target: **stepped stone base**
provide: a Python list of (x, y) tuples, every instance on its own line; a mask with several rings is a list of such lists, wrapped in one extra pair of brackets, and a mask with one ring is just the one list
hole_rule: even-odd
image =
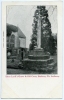
[(23, 60), (22, 63), (23, 61), (23, 65), (25, 69), (27, 69), (39, 71), (48, 71), (53, 70), (55, 65), (54, 60), (55, 59), (51, 58), (49, 53), (44, 53), (43, 49), (35, 49), (35, 50), (30, 52), (28, 58)]

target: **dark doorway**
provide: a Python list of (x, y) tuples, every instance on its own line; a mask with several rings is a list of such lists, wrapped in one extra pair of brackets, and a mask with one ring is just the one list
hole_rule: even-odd
[(23, 59), (23, 47), (21, 53), (22, 61)]

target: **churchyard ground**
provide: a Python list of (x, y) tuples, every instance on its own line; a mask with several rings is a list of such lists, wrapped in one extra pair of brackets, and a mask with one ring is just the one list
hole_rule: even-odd
[[(9, 67), (11, 68), (7, 68), (7, 74), (14, 74), (12, 75), (17, 74), (40, 74), (40, 72), (28, 70), (22, 69), (16, 69), (13, 67), (14, 68)], [(52, 74), (56, 74), (57, 72), (57, 65), (56, 63), (55, 70), (50, 73)], [(54, 62), (57, 62), (57, 56), (55, 55), (51, 57), (55, 58), (54, 59)], [(44, 74), (42, 71), (41, 74)], [(47, 74), (49, 73), (44, 73)]]

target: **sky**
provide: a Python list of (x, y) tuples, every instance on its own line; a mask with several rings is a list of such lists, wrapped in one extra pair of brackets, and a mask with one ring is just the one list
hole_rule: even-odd
[[(34, 17), (33, 19), (34, 13), (35, 11), (37, 6), (33, 5), (34, 6), (28, 5), (23, 6), (25, 5), (22, 6), (9, 6), (11, 5), (7, 6), (7, 13), (6, 11), (7, 15), (7, 18), (6, 16), (7, 23), (17, 26), (18, 26), (25, 35), (26, 37), (26, 45), (27, 49), (29, 46), (32, 33), (32, 25), (33, 21)], [(49, 18), (51, 25), (51, 29), (53, 34), (56, 34), (58, 30), (57, 29), (57, 7), (55, 6), (45, 6), (48, 11)]]

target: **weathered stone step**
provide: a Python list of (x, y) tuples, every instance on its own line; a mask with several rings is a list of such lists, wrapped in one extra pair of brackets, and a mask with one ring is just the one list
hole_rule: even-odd
[(26, 69), (26, 67), (31, 68), (43, 68), (49, 66), (47, 65), (53, 62), (53, 59), (49, 58), (51, 59), (43, 60), (39, 60), (29, 59), (25, 59), (21, 62), (23, 62), (23, 65)]
[(52, 62), (54, 63), (48, 64), (47, 69), (47, 70), (51, 71), (52, 69), (52, 71), (56, 68), (54, 67), (58, 64), (55, 62), (56, 63)]
[(48, 52), (44, 52), (43, 49), (34, 49), (36, 50), (31, 50), (29, 53), (29, 55), (37, 56), (37, 55), (41, 56), (46, 55), (50, 55), (50, 53)]
[(50, 57), (49, 59), (25, 59), (21, 62), (23, 62), (23, 67), (29, 69), (34, 70), (38, 69), (36, 70), (43, 70), (48, 71), (46, 70), (51, 69), (52, 70), (54, 63), (54, 59)]
[(50, 65), (49, 63), (47, 67), (42, 66), (44, 67), (36, 68), (33, 69), (33, 70), (41, 72), (48, 72), (46, 73), (53, 72), (54, 71), (56, 66), (57, 66), (57, 63), (51, 63)]
[(54, 62), (54, 59), (50, 57), (51, 58), (47, 60), (47, 63), (50, 64)]
[(33, 49), (35, 50), (31, 50), (29, 53), (29, 55), (43, 55), (44, 53), (43, 49)]
[(47, 60), (34, 60), (26, 59), (21, 62), (23, 62), (23, 66), (26, 67), (38, 67), (47, 66)]
[(34, 55), (29, 55), (28, 58), (31, 59), (37, 59), (35, 60), (40, 59), (45, 59), (43, 60), (48, 59), (51, 57), (48, 55), (36, 55), (32, 56)]
[(50, 65), (50, 67), (55, 65), (56, 63), (52, 62), (54, 63), (48, 64), (49, 67)]

